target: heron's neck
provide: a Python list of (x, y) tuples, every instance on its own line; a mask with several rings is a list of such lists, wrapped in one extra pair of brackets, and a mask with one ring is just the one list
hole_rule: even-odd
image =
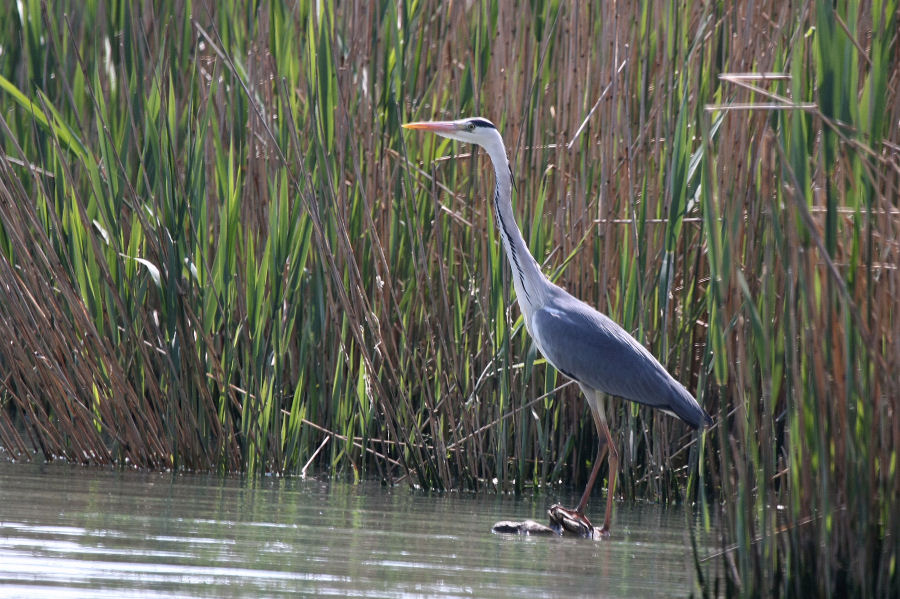
[(511, 202), (512, 186), (511, 170), (504, 149), (488, 149), (495, 170), (496, 186), (493, 201), (499, 232), (512, 272), (518, 302), (525, 316), (527, 327), (530, 331), (530, 317), (533, 311), (544, 303), (545, 297), (546, 280), (541, 271), (538, 264), (530, 252), (515, 220)]

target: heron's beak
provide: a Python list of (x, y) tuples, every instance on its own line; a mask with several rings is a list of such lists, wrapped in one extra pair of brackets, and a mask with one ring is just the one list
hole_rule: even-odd
[(429, 121), (425, 122), (417, 122), (407, 123), (402, 125), (402, 128), (423, 130), (441, 134), (448, 134), (457, 132), (460, 128), (459, 122), (454, 121)]

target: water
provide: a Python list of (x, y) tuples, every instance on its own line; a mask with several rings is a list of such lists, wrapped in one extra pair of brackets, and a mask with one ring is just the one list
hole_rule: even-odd
[[(0, 597), (270, 597), (274, 596), (427, 597), (603, 596), (614, 597), (688, 596), (693, 589), (693, 571), (684, 515), (680, 510), (650, 505), (617, 505), (611, 538), (604, 541), (496, 535), (489, 532), (495, 520), (531, 518), (546, 523), (545, 508), (555, 499), (574, 502), (574, 497), (539, 496), (527, 500), (483, 495), (417, 493), (405, 487), (387, 489), (373, 482), (358, 485), (303, 479), (268, 479), (251, 484), (234, 478), (106, 471), (65, 466), (41, 466), (0, 463)], [(589, 511), (599, 519), (605, 503), (597, 497)]]

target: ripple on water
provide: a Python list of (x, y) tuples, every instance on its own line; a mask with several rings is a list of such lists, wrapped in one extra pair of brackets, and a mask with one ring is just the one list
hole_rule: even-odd
[(267, 479), (251, 485), (234, 478), (104, 471), (62, 466), (41, 466), (1, 463), (0, 468), (0, 597), (64, 597), (294, 596), (391, 597), (422, 596), (584, 596), (635, 597), (689, 595), (693, 589), (693, 568), (683, 512), (650, 505), (617, 505), (613, 538), (602, 543), (566, 538), (515, 537), (489, 533), (494, 521), (507, 518), (544, 520), (545, 505), (568, 498), (549, 496), (521, 499), (456, 494), (432, 495), (373, 484), (354, 485), (297, 479)]

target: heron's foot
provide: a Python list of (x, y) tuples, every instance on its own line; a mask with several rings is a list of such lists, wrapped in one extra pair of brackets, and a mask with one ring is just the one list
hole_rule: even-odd
[(585, 516), (583, 512), (566, 508), (558, 504), (554, 504), (549, 508), (548, 513), (551, 528), (559, 531), (559, 534), (569, 533), (586, 538), (591, 538), (593, 535), (594, 528), (589, 519)]
[(521, 522), (513, 521), (501, 521), (496, 523), (492, 528), (492, 532), (504, 534), (536, 535), (559, 535), (561, 533), (555, 529), (531, 520), (526, 520)]
[(561, 535), (567, 533), (575, 535), (583, 538), (590, 538), (594, 539), (610, 536), (609, 530), (605, 527), (595, 528), (582, 511), (565, 508), (558, 504), (554, 504), (549, 508), (548, 513), (550, 521), (550, 527)]

